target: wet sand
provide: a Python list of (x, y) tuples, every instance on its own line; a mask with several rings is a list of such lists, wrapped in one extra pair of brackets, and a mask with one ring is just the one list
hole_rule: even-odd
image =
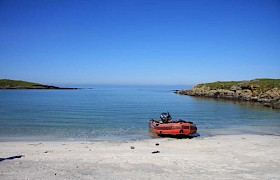
[[(107, 142), (75, 141), (53, 141), (5, 142), (0, 142), (0, 175), (0, 179), (105, 179), (270, 179), (280, 179), (280, 137), (269, 135), (223, 135), (211, 137), (201, 137), (190, 139), (182, 139), (162, 138), (139, 141)], [(19, 155), (23, 155), (23, 157), (14, 157)]]

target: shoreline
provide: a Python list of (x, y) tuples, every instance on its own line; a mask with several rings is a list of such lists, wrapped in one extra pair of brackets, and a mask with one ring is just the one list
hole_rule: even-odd
[(212, 137), (200, 137), (189, 139), (159, 138), (135, 141), (111, 142), (79, 141), (46, 141), (0, 142), (0, 158), (8, 158), (23, 155), (21, 158), (8, 159), (0, 161), (0, 175), (1, 179), (75, 179), (79, 178), (86, 179), (168, 179), (172, 178), (179, 179), (241, 179), (280, 179), (280, 173), (279, 167), (280, 163), (279, 151), (280, 147), (280, 136), (243, 134), (241, 135), (220, 135)]
[(44, 136), (40, 135), (28, 136), (0, 136), (0, 143), (3, 142), (35, 142), (39, 141), (44, 142), (61, 142), (59, 141), (68, 142), (78, 142), (80, 141), (85, 142), (89, 141), (90, 142), (109, 142), (107, 143), (117, 142), (119, 143), (133, 141), (131, 142), (138, 141), (143, 141), (155, 139), (164, 139), (166, 138), (177, 139), (208, 138), (222, 136), (232, 136), (253, 135), (267, 136), (265, 135), (272, 136), (280, 136), (280, 133), (276, 131), (272, 131), (270, 132), (262, 130), (263, 131), (258, 131), (252, 128), (250, 129), (246, 126), (241, 126), (239, 127), (231, 127), (220, 129), (212, 129), (210, 130), (202, 129), (193, 135), (189, 136), (165, 136), (161, 137), (154, 133), (150, 132), (144, 133), (137, 137), (133, 136), (107, 136), (103, 137), (99, 136), (95, 137), (77, 137), (79, 138), (72, 137)]
[[(200, 99), (209, 99), (218, 101), (222, 101), (235, 103), (242, 104), (247, 104), (251, 106), (255, 106), (264, 107), (268, 109), (270, 109), (268, 108), (278, 111), (276, 110), (280, 110), (278, 104), (274, 106), (270, 102), (254, 101), (247, 100), (241, 99), (230, 98), (224, 97), (213, 97), (209, 96), (195, 95), (185, 94), (181, 92), (186, 90), (177, 90), (172, 92), (176, 93), (175, 94), (188, 96)], [(275, 103), (279, 103), (279, 100), (278, 102)]]
[(238, 99), (234, 99), (224, 98), (218, 97), (220, 98), (214, 97), (202, 96), (188, 95), (182, 94), (175, 92), (174, 93), (180, 96), (187, 96), (198, 99), (208, 101), (226, 102), (227, 103), (235, 104), (243, 106), (251, 107), (255, 107), (268, 110), (276, 111), (280, 111), (280, 109), (269, 107), (271, 106), (267, 106), (262, 102), (249, 101)]

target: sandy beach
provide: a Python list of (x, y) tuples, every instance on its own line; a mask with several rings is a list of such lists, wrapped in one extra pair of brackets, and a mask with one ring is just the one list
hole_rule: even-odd
[[(267, 135), (222, 135), (224, 136), (206, 137), (201, 137), (190, 139), (182, 139), (162, 138), (139, 141), (106, 142), (82, 141), (73, 141), (11, 142), (0, 142), (0, 179), (6, 180), (7, 179), (188, 179), (276, 179), (280, 179), (280, 137)], [(8, 159), (2, 159), (22, 155), (24, 156), (20, 158), (16, 157)]]

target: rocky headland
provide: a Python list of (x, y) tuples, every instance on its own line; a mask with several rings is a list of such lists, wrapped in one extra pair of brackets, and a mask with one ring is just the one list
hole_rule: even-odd
[(273, 108), (274, 109), (280, 109), (280, 79), (253, 79), (255, 80), (243, 81), (219, 81), (211, 83), (198, 84), (190, 89), (186, 90), (176, 90), (175, 93), (183, 95), (196, 96), (200, 97), (213, 98), (218, 98), (222, 99), (235, 100), (251, 102)]
[(68, 90), (80, 89), (78, 88), (66, 88), (54, 86), (47, 85), (43, 85), (38, 83), (23, 81), (19, 80), (1, 79), (0, 80), (0, 89), (58, 89), (65, 90), (70, 89)]

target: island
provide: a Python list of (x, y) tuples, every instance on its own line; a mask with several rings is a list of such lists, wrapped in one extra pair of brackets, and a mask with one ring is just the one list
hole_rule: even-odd
[(273, 79), (264, 78), (260, 79), (257, 79), (241, 81), (220, 81), (209, 83), (198, 84), (190, 89), (184, 90), (175, 90), (175, 93), (183, 95), (202, 97), (234, 100), (251, 102), (257, 104), (273, 108), (274, 109), (280, 109), (280, 79)]
[(0, 89), (52, 89), (71, 90), (80, 89), (78, 88), (68, 88), (53, 86), (40, 84), (38, 83), (31, 82), (19, 80), (4, 79), (0, 79)]

